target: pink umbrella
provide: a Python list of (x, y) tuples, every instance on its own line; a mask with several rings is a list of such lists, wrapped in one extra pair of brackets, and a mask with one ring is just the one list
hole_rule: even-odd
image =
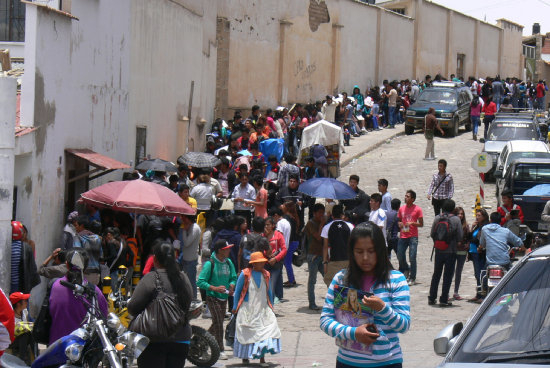
[(83, 201), (99, 207), (110, 208), (116, 211), (163, 216), (182, 215), (194, 215), (197, 211), (189, 205), (175, 193), (169, 189), (158, 184), (141, 180), (133, 180), (131, 181), (120, 181), (107, 183), (81, 194)]

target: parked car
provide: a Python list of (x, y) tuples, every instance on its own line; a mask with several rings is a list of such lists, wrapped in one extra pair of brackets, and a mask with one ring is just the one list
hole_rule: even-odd
[(487, 139), (480, 139), (480, 142), (484, 143), (483, 152), (487, 152), (492, 157), (492, 169), (486, 176), (492, 176), (500, 154), (507, 142), (514, 140), (524, 140), (537, 141), (541, 139), (541, 134), (537, 123), (533, 120), (527, 120), (512, 118), (505, 120), (493, 121), (489, 127), (487, 137)]
[(544, 158), (519, 158), (512, 161), (506, 170), (506, 174), (502, 175), (500, 170), (495, 171), (496, 185), (496, 193), (498, 205), (501, 205), (501, 199), (500, 194), (507, 190), (511, 190), (514, 195), (514, 202), (521, 206), (524, 216), (524, 223), (533, 231), (548, 231), (548, 223), (542, 222), (541, 217), (545, 204), (550, 200), (550, 157)]
[(499, 173), (502, 177), (506, 176), (507, 170), (511, 162), (517, 159), (530, 158), (550, 158), (550, 150), (547, 144), (541, 141), (521, 140), (515, 140), (511, 141), (508, 141), (497, 158), (495, 176)]
[(434, 350), (437, 354), (445, 357), (439, 367), (497, 367), (501, 368), (522, 367), (537, 367), (550, 364), (550, 278), (547, 273), (550, 266), (550, 246), (545, 246), (534, 251), (516, 263), (497, 286), (492, 290), (478, 309), (465, 325), (461, 322), (452, 324), (444, 328), (434, 341)]
[(413, 134), (415, 129), (423, 129), (425, 116), (429, 108), (432, 107), (436, 110), (436, 116), (442, 128), (446, 131), (446, 135), (453, 137), (457, 135), (460, 126), (465, 125), (467, 131), (471, 130), (471, 123), (469, 117), (469, 107), (472, 99), (472, 95), (469, 88), (460, 82), (434, 82), (431, 87), (427, 88), (421, 92), (415, 103), (409, 107), (406, 114), (405, 131), (407, 135)]

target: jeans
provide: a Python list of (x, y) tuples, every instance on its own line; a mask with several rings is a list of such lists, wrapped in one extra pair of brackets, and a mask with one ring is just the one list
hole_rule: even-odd
[(461, 255), (457, 254), (456, 258), (455, 277), (454, 294), (458, 294), (461, 281), (461, 277), (463, 269), (466, 259), (467, 255), (465, 254)]
[(500, 106), (502, 103), (502, 96), (500, 95), (494, 95), (493, 97), (493, 101), (496, 105), (497, 107), (497, 111), (499, 111)]
[[(270, 273), (270, 287), (273, 292), (274, 297), (281, 299), (283, 298), (282, 278), (281, 278), (282, 272), (282, 266), (277, 266), (274, 268), (269, 268), (268, 270)], [(277, 280), (281, 279), (281, 281), (279, 286)]]
[(442, 275), (443, 273), (443, 282), (441, 295), (439, 299), (440, 303), (448, 303), (449, 292), (454, 274), (456, 259), (456, 253), (444, 253), (437, 250), (435, 252), (434, 270), (432, 277), (429, 295), (429, 301), (436, 301), (439, 284)]
[(357, 135), (358, 133), (354, 123), (353, 120), (346, 120), (346, 123), (349, 127), (350, 132), (354, 135)]
[(315, 295), (314, 290), (317, 279), (317, 275), (318, 271), (324, 277), (323, 257), (322, 256), (307, 254), (308, 272), (308, 290), (307, 288), (308, 295), (309, 307), (316, 307), (315, 299)]
[[(412, 281), (416, 279), (417, 269), (417, 261), (416, 261), (418, 242), (418, 237), (413, 237), (409, 238), (401, 238), (398, 240), (397, 255), (399, 263), (399, 271), (403, 272), (411, 270), (410, 271), (409, 277)], [(409, 247), (409, 254), (410, 268), (406, 258), (406, 251)]]
[(183, 260), (182, 263), (182, 268), (188, 277), (191, 283), (193, 291), (193, 298), (197, 300), (197, 287), (196, 283), (197, 279), (197, 270), (198, 260), (191, 261), (187, 261)]
[(478, 116), (471, 116), (470, 118), (472, 125), (472, 130), (473, 134), (477, 136), (478, 132), (478, 130), (480, 123), (480, 117)]
[(478, 286), (480, 286), (481, 285), (480, 280), (480, 275), (482, 270), (485, 269), (486, 260), (484, 255), (480, 255), (478, 252), (474, 253), (470, 252), (470, 257), (471, 257), (474, 269), (474, 275)]
[(535, 108), (543, 110), (544, 108), (545, 110), (545, 104), (544, 99), (545, 101), (545, 97), (537, 97), (536, 100), (536, 104)]
[(388, 107), (389, 113), (389, 125), (392, 127), (394, 127), (396, 123), (396, 107), (394, 106), (390, 106)]
[(287, 274), (287, 281), (290, 283), (294, 283), (295, 279), (293, 269), (292, 260), (294, 252), (297, 250), (299, 243), (298, 241), (290, 241), (290, 244), (284, 259), (284, 264)]

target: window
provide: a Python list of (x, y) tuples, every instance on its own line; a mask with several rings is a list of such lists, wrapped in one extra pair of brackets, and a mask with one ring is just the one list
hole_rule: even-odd
[(456, 76), (462, 80), (463, 80), (464, 73), (465, 55), (465, 54), (458, 53), (457, 56), (457, 63)]
[(136, 144), (135, 161), (135, 165), (137, 165), (142, 161), (147, 159), (146, 154), (146, 142), (147, 128), (145, 127), (136, 127)]
[(25, 36), (25, 4), (18, 0), (0, 0), (0, 41), (17, 42), (24, 42)]
[(535, 46), (523, 45), (523, 54), (526, 58), (533, 59), (535, 58)]

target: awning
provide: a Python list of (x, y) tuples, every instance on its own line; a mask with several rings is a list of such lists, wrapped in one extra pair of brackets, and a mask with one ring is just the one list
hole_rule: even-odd
[(100, 154), (89, 149), (65, 149), (66, 153), (73, 155), (86, 161), (88, 165), (89, 165), (95, 168), (87, 172), (71, 178), (67, 177), (67, 184), (87, 177), (89, 180), (93, 180), (99, 177), (118, 169), (128, 169), (130, 166), (114, 159)]

